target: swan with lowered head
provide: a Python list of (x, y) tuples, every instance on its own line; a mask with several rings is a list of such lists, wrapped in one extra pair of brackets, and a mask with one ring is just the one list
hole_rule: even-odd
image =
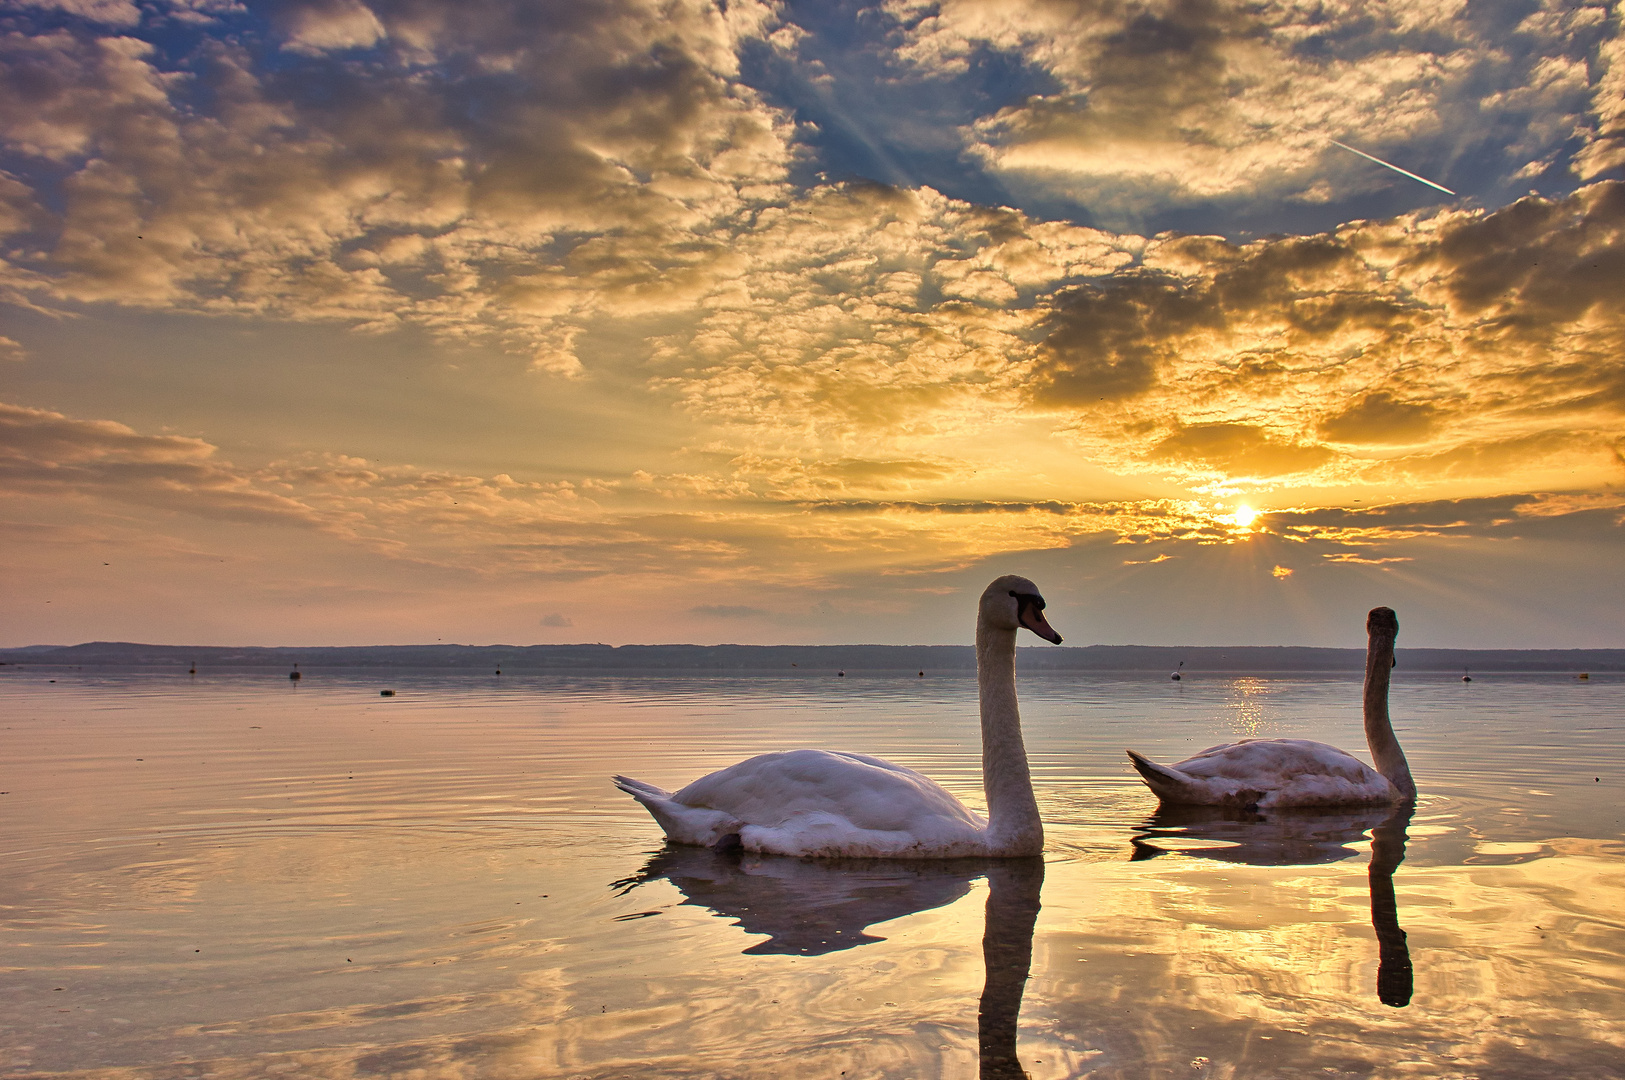
[(796, 856), (912, 858), (1017, 857), (1041, 854), (1043, 835), (1020, 728), (1014, 672), (1016, 634), (1022, 626), (1054, 644), (1062, 640), (1042, 615), (1046, 604), (1031, 581), (1011, 574), (993, 581), (981, 597), (975, 630), (987, 819), (971, 811), (943, 787), (918, 772), (868, 755), (809, 749), (763, 754), (703, 777), (674, 793), (620, 775), (613, 783), (644, 805), (673, 842)]
[(1171, 766), (1157, 764), (1129, 749), (1128, 754), (1141, 777), (1164, 804), (1226, 806), (1250, 808), (1321, 807), (1407, 803), (1415, 800), (1416, 788), (1404, 754), (1394, 734), (1388, 710), (1388, 693), (1398, 627), (1394, 611), (1378, 606), (1367, 616), (1368, 644), (1363, 700), (1365, 733), (1375, 769), (1335, 747), (1315, 741), (1295, 739), (1247, 739), (1210, 748)]

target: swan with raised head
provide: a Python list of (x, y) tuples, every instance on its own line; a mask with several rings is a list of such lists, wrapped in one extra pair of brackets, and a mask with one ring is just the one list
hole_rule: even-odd
[(622, 776), (613, 782), (647, 808), (672, 842), (795, 856), (912, 858), (1019, 857), (1041, 854), (1043, 835), (1021, 733), (1015, 686), (1015, 637), (1022, 626), (1054, 644), (1062, 640), (1044, 618), (1045, 602), (1031, 581), (1011, 574), (993, 581), (981, 595), (975, 632), (987, 818), (970, 810), (940, 785), (914, 770), (863, 754), (808, 749), (762, 754), (703, 777), (674, 793)]
[(1398, 625), (1395, 613), (1388, 607), (1372, 608), (1367, 620), (1368, 642), (1363, 700), (1365, 733), (1375, 768), (1328, 744), (1302, 739), (1246, 739), (1213, 747), (1168, 767), (1156, 763), (1131, 750), (1127, 751), (1136, 770), (1163, 804), (1222, 806), (1250, 808), (1313, 807), (1396, 804), (1415, 801), (1416, 788), (1404, 754), (1394, 734), (1388, 709), (1388, 694)]

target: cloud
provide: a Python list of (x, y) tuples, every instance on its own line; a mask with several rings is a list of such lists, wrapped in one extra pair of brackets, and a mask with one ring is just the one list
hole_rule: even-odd
[(1437, 408), (1429, 404), (1398, 401), (1388, 391), (1373, 391), (1351, 404), (1347, 409), (1326, 418), (1319, 425), (1319, 433), (1330, 441), (1350, 443), (1416, 443), (1424, 441), (1434, 428)]
[(138, 25), (141, 20), (141, 10), (129, 0), (10, 0), (8, 7), (57, 12), (78, 17), (92, 23), (110, 26), (131, 27)]
[[(1625, 324), (1608, 298), (1625, 285), (1625, 186), (1605, 181), (1561, 201), (1527, 198), (1496, 212), (1462, 210), (1351, 224), (1329, 233), (1234, 243), (1215, 237), (1164, 235), (1149, 240), (1076, 229), (1064, 234), (1012, 212), (989, 213), (930, 192), (858, 187), (818, 189), (739, 239), (733, 291), (699, 319), (662, 336), (654, 354), (655, 386), (676, 396), (709, 431), (718, 471), (756, 492), (815, 498), (957, 483), (995, 465), (1000, 444), (948, 458), (937, 447), (1045, 416), (1086, 461), (1121, 474), (1157, 474), (1217, 495), (1288, 482), (1351, 485), (1476, 482), (1545, 487), (1564, 469), (1592, 484), (1617, 472), (1614, 444), (1625, 407)], [(941, 290), (970, 266), (1003, 268), (1022, 299), (968, 303)], [(930, 462), (907, 477), (835, 462)]]
[[(0, 496), (9, 533), (38, 560), (64, 544), (64, 582), (85, 553), (125, 550), (164, 567), (178, 588), (249, 590), (264, 605), (319, 595), (333, 607), (356, 606), (333, 588), (372, 588), (354, 617), (358, 636), (395, 606), (422, 616), (423, 604), (397, 594), (434, 598), (448, 619), (471, 603), (516, 610), (513, 627), (565, 629), (592, 612), (595, 639), (613, 635), (606, 619), (644, 627), (628, 603), (697, 619), (658, 632), (690, 637), (733, 620), (762, 619), (793, 629), (810, 602), (838, 596), (843, 613), (896, 611), (990, 565), (1039, 559), (1120, 576), (1129, 566), (1210, 557), (1226, 549), (1247, 564), (1297, 566), (1304, 574), (1350, 574), (1415, 558), (1418, 545), (1475, 541), (1558, 541), (1575, 550), (1613, 550), (1625, 529), (1625, 495), (1577, 492), (1385, 504), (1367, 509), (1314, 505), (1268, 510), (1242, 528), (1232, 503), (1215, 499), (1125, 499), (1121, 500), (869, 498), (843, 493), (813, 501), (735, 484), (695, 491), (708, 474), (643, 474), (591, 485), (566, 476), (529, 480), (420, 468), (328, 453), (251, 466), (224, 461), (214, 445), (197, 437), (146, 434), (122, 424), (9, 405), (0, 408)], [(872, 463), (835, 460), (836, 471), (868, 472)], [(911, 477), (921, 465), (906, 460), (880, 463)], [(724, 602), (749, 580), (750, 605)]]
[(451, 340), (484, 340), (536, 358), (543, 369), (574, 372), (572, 316), (693, 303), (726, 255), (707, 231), (777, 199), (791, 155), (788, 118), (738, 81), (738, 47), (772, 27), (772, 9), (748, 1), (723, 8), (698, 0), (675, 4), (620, 0), (576, 5), (540, 33), (523, 8), (493, 0), (459, 5), (456, 19), (420, 5), (333, 0), (279, 8), (286, 59), (268, 66), (228, 34), (206, 38), (193, 56), (174, 58), (140, 37), (99, 37), (85, 28), (19, 27), (0, 36), (0, 129), (18, 181), (33, 191), (0, 219), (31, 242), (10, 252), (9, 285), (42, 303), (113, 302), (166, 309), (348, 322), (370, 330), (415, 324)]
[(193, 437), (143, 435), (116, 422), (76, 420), (54, 412), (0, 403), (0, 494), (78, 498), (107, 498), (227, 520), (300, 526), (335, 525), (304, 504), (256, 485), (252, 477), (212, 458), (216, 447)]
[[(1044, 484), (1070, 468), (1182, 484), (1203, 497), (1299, 483), (1356, 487), (1472, 482), (1505, 490), (1549, 489), (1564, 472), (1582, 486), (1616, 475), (1625, 389), (1625, 327), (1615, 299), (1625, 288), (1625, 186), (1602, 180), (1561, 199), (1527, 198), (1493, 212), (1468, 207), (1357, 221), (1313, 235), (1258, 238), (1108, 232), (916, 189), (862, 181), (790, 183), (805, 147), (789, 113), (744, 81), (741, 56), (761, 48), (787, 15), (768, 5), (591, 0), (540, 26), (522, 5), (478, 0), (446, 13), (416, 4), (330, 0), (278, 9), (273, 63), (222, 29), (182, 56), (146, 23), (119, 30), (25, 7), (0, 38), (0, 125), (9, 157), (0, 185), (4, 296), (61, 313), (95, 302), (254, 320), (339, 321), (373, 333), (417, 326), (445, 341), (502, 348), (537, 373), (628, 381), (682, 411), (693, 470), (666, 473), (664, 498), (944, 501), (965, 484), (1017, 483), (1022, 464), (1061, 455)], [(948, 79), (994, 49), (1054, 81), (974, 130), (994, 157), (1044, 139), (1146, 138), (1219, 155), (1237, 185), (1285, 183), (1342, 112), (1381, 96), (1381, 123), (1395, 140), (1438, 126), (1476, 78), (1586, 103), (1598, 99), (1578, 56), (1613, 64), (1613, 24), (1554, 10), (1520, 28), (1498, 62), (1474, 10), (1328, 5), (1312, 18), (1290, 5), (951, 2), (932, 8), (892, 4), (894, 57), (917, 80)], [(1508, 118), (1548, 107), (1510, 97), (1485, 106)], [(1302, 99), (1304, 143), (1278, 112)], [(229, 4), (206, 9), (232, 27)]]
[[(1012, 211), (988, 211), (926, 189), (903, 191), (869, 183), (818, 187), (785, 209), (764, 214), (730, 249), (739, 262), (730, 289), (695, 326), (662, 339), (653, 360), (668, 372), (663, 385), (680, 396), (695, 415), (731, 425), (747, 449), (789, 438), (848, 438), (865, 455), (874, 436), (876, 456), (912, 446), (910, 441), (978, 430), (1007, 411), (1022, 371), (1016, 362), (1031, 352), (1032, 299), (1072, 278), (1109, 273), (1132, 262), (1141, 238), (1111, 236), (1096, 230), (1034, 222)], [(977, 275), (997, 276), (1009, 291), (955, 289)]]
[(315, 54), (331, 51), (371, 47), (387, 35), (385, 27), (371, 9), (357, 0), (328, 0), (318, 3), (291, 3), (280, 9), (277, 14), (285, 29), (284, 49), (298, 53)]
[(1322, 554), (1322, 558), (1330, 562), (1340, 564), (1381, 566), (1412, 561), (1411, 557), (1397, 556), (1374, 558), (1364, 556), (1354, 552), (1328, 552)]
[(1112, 278), (1109, 285), (1091, 285), (1062, 290), (1049, 299), (1045, 322), (1047, 335), (1039, 353), (1036, 378), (1030, 384), (1033, 401), (1040, 405), (1085, 405), (1141, 395), (1155, 384), (1159, 371), (1170, 358), (1167, 352), (1186, 334), (1220, 325), (1220, 309), (1213, 298), (1185, 287), (1178, 281), (1153, 273), (1130, 272)]
[[(1355, 548), (1390, 545), (1419, 538), (1450, 539), (1524, 539), (1541, 537), (1592, 538), (1617, 538), (1625, 528), (1625, 497), (1610, 492), (1587, 495), (1541, 494), (1396, 503), (1366, 508), (1332, 507), (1273, 511), (1266, 520), (1269, 531), (1290, 539), (1324, 541)], [(1337, 562), (1369, 562), (1371, 557), (1354, 552), (1335, 552), (1324, 557)]]
[(1152, 447), (1150, 456), (1159, 459), (1197, 465), (1218, 470), (1232, 480), (1261, 477), (1265, 478), (1298, 473), (1309, 473), (1332, 458), (1332, 452), (1323, 447), (1301, 445), (1274, 439), (1266, 429), (1253, 425), (1230, 423), (1210, 423), (1182, 426)]
[(1039, 345), (1024, 390), (1036, 406), (1076, 416), (1069, 430), (1093, 460), (1115, 469), (1161, 472), (1215, 488), (1292, 476), (1328, 483), (1436, 482), (1472, 477), (1525, 485), (1562, 467), (1581, 469), (1590, 484), (1614, 470), (1611, 446), (1625, 417), (1625, 324), (1611, 298), (1625, 283), (1625, 185), (1605, 181), (1559, 202), (1529, 197), (1496, 212), (1457, 211), (1351, 224), (1332, 233), (1234, 244), (1216, 238), (1161, 236), (1147, 243), (1141, 265), (1039, 301)]
[[(1582, 179), (1589, 180), (1625, 163), (1625, 23), (1615, 14), (1614, 34), (1598, 50), (1596, 61), (1601, 75), (1592, 83), (1592, 103), (1595, 127), (1585, 131), (1586, 146), (1575, 156), (1574, 170)], [(1596, 17), (1600, 24), (1606, 17), (1605, 9), (1582, 8), (1571, 13), (1570, 18)]]
[(901, 42), (895, 59), (914, 78), (946, 83), (969, 77), (974, 62), (989, 55), (1043, 76), (1049, 85), (968, 124), (968, 153), (1013, 185), (1063, 194), (1096, 211), (1131, 216), (1170, 203), (1250, 198), (1260, 193), (1332, 200), (1404, 181), (1335, 155), (1329, 140), (1342, 140), (1425, 173), (1477, 154), (1506, 160), (1508, 172), (1531, 159), (1557, 155), (1576, 130), (1596, 124), (1578, 170), (1587, 179), (1607, 168), (1618, 111), (1616, 38), (1605, 8), (1544, 8), (1508, 34), (1495, 15), (1462, 3), (1437, 4), (1164, 2), (945, 0), (939, 4), (888, 3)]

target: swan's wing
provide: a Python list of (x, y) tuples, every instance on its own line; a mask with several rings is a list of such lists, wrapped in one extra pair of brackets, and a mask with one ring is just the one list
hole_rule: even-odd
[(1247, 739), (1210, 748), (1171, 767), (1193, 777), (1238, 779), (1259, 778), (1282, 779), (1304, 774), (1325, 774), (1358, 780), (1375, 771), (1339, 748), (1320, 742), (1298, 739)]
[(842, 819), (859, 830), (937, 835), (943, 829), (984, 830), (986, 821), (963, 806), (951, 793), (918, 772), (870, 756), (818, 750), (798, 750), (758, 756), (703, 777), (673, 795), (675, 802), (722, 811), (750, 825), (775, 828), (812, 813)]

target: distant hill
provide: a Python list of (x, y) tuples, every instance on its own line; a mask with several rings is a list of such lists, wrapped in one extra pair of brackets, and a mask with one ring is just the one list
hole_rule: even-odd
[[(826, 646), (688, 645), (608, 645), (272, 647), (176, 646), (113, 642), (95, 642), (69, 646), (35, 646), (0, 650), (0, 662), (12, 665), (237, 668), (288, 667), (297, 662), (302, 668), (501, 669), (511, 672), (757, 672), (900, 671), (971, 672), (976, 664), (971, 646), (830, 645)], [(1018, 650), (1019, 664), (1026, 671), (1171, 671), (1182, 662), (1186, 672), (1358, 672), (1363, 669), (1364, 649), (1250, 646), (1224, 647), (1093, 646), (1081, 647), (1031, 647)], [(1625, 672), (1625, 649), (1508, 650), (1399, 649), (1398, 666), (1414, 671), (1535, 672)]]

